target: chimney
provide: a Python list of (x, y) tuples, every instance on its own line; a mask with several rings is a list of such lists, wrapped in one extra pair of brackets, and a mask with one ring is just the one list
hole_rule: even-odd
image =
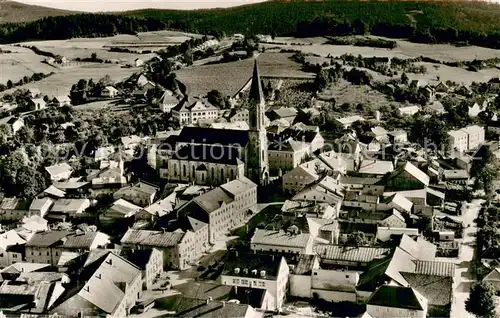
[(226, 302), (224, 301), (222, 301), (222, 307), (225, 307)]
[(212, 301), (212, 297), (211, 296), (206, 299), (206, 303), (207, 305)]

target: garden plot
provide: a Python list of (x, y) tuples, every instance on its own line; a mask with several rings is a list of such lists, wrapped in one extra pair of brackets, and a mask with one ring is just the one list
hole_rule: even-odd
[(97, 81), (107, 75), (114, 81), (121, 81), (127, 78), (134, 72), (140, 71), (138, 68), (122, 68), (118, 65), (114, 64), (95, 64), (72, 69), (60, 70), (55, 74), (40, 81), (27, 84), (16, 88), (38, 88), (43, 95), (53, 96), (68, 95), (73, 84), (75, 84), (81, 79), (89, 80), (90, 79)]
[(451, 81), (456, 83), (469, 85), (473, 82), (488, 82), (492, 77), (496, 77), (500, 76), (500, 69), (483, 69), (476, 72), (467, 70), (462, 68), (446, 66), (446, 65), (422, 62), (414, 63), (417, 65), (425, 65), (427, 69), (427, 74), (415, 74), (409, 73), (407, 74), (410, 79), (416, 79), (421, 80), (426, 83), (434, 83), (438, 81), (438, 76), (440, 81)]
[(0, 83), (4, 84), (9, 80), (16, 82), (23, 78), (25, 76), (31, 77), (32, 74), (37, 73), (49, 73), (57, 70), (55, 68), (42, 62), (43, 57), (35, 55), (32, 51), (21, 48), (5, 46), (5, 50), (10, 50), (17, 53), (0, 53)]

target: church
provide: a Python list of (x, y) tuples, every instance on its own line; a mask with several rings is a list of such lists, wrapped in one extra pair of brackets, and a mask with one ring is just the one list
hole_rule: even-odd
[(257, 184), (266, 185), (269, 181), (268, 146), (265, 123), (265, 100), (257, 64), (255, 60), (249, 95), (248, 111), (249, 115), (249, 131), (242, 130), (220, 129), (197, 127), (184, 127), (175, 139), (172, 153), (159, 170), (161, 177), (171, 181), (192, 182), (201, 185), (220, 185), (240, 177), (245, 176)]

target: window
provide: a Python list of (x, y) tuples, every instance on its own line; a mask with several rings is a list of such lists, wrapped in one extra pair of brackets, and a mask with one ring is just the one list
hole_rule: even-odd
[(224, 171), (224, 170), (222, 167), (220, 172), (221, 174), (221, 181), (223, 182), (225, 178)]
[(186, 176), (186, 167), (187, 166), (183, 165), (183, 175)]
[(194, 179), (195, 175), (195, 168), (193, 165), (192, 170), (192, 176)]

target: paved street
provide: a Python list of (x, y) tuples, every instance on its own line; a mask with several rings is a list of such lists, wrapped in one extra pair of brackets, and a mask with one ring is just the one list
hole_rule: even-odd
[[(477, 217), (481, 206), (482, 200), (475, 200), (468, 204), (463, 206), (463, 213), (462, 217), (465, 227), (464, 236), (459, 257), (456, 261), (457, 265), (454, 288), (454, 300), (451, 309), (451, 317), (470, 318), (474, 318), (474, 316), (468, 313), (465, 309), (465, 302), (469, 295), (470, 288), (474, 281), (471, 265), (471, 262), (474, 256), (475, 242), (477, 231), (476, 225), (474, 221)], [(470, 223), (470, 227), (466, 226)]]

